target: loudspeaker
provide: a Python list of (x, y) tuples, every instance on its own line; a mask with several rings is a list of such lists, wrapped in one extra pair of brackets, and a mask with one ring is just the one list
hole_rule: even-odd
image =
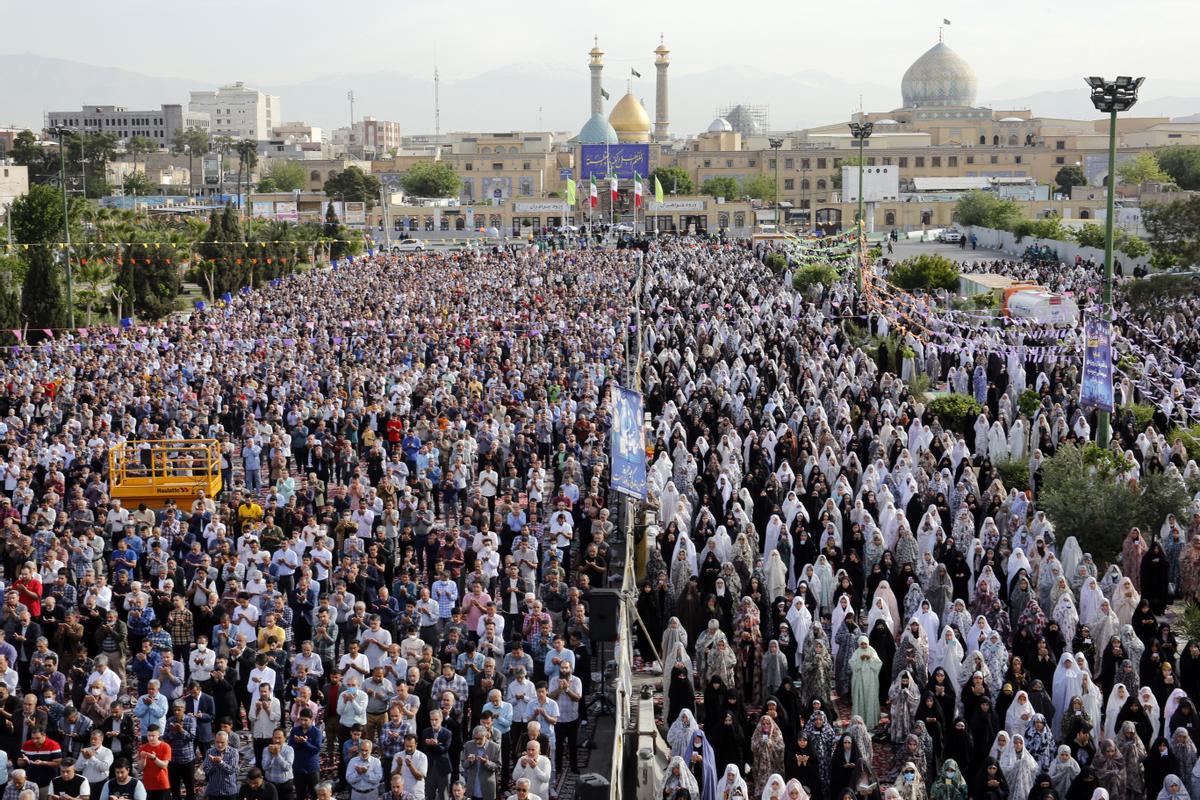
[(617, 639), (620, 621), (620, 590), (604, 588), (598, 588), (591, 591), (589, 608), (590, 628), (591, 641), (596, 642), (612, 642)]
[(576, 787), (576, 800), (610, 800), (610, 781), (598, 773), (588, 773), (579, 776)]

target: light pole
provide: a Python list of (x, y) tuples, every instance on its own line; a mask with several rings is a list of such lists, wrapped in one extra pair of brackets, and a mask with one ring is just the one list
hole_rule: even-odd
[(62, 193), (63, 209), (64, 243), (65, 247), (64, 255), (69, 323), (69, 328), (75, 328), (73, 294), (72, 271), (70, 259), (71, 244), (70, 239), (67, 189), (65, 179), (65, 137), (70, 131), (62, 126), (50, 130), (51, 133), (58, 136), (60, 146), (59, 150), (60, 158), (60, 181)]
[(782, 230), (782, 221), (780, 217), (780, 205), (778, 196), (780, 191), (779, 180), (779, 151), (783, 144), (783, 138), (769, 137), (769, 145), (774, 154), (775, 175), (774, 184), (774, 201), (776, 218), (775, 222), (778, 230)]
[[(849, 127), (853, 139), (858, 141), (859, 158), (858, 169), (858, 187), (857, 191), (858, 199), (857, 220), (858, 234), (861, 250), (861, 241), (864, 234), (864, 214), (863, 169), (865, 140), (870, 137), (873, 130), (873, 122), (850, 122)], [(856, 280), (858, 291), (862, 291), (862, 267), (861, 258), (856, 261)]]
[[(1105, 224), (1104, 288), (1103, 301), (1105, 318), (1111, 321), (1113, 305), (1113, 256), (1115, 172), (1117, 129), (1117, 112), (1129, 110), (1136, 102), (1138, 90), (1144, 81), (1144, 77), (1133, 78), (1128, 76), (1120, 76), (1111, 81), (1093, 76), (1084, 79), (1091, 89), (1091, 100), (1097, 110), (1110, 115), (1109, 130), (1107, 188), (1107, 208)], [(1107, 449), (1111, 436), (1109, 411), (1098, 410), (1097, 443)]]

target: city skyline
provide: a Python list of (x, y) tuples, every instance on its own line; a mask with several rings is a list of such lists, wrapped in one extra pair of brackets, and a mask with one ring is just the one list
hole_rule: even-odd
[[(259, 2), (239, 5), (239, 26), (265, 32), (266, 42), (301, 41), (320, 35), (323, 55), (305, 57), (306, 48), (244, 47), (235, 59), (213, 57), (214, 50), (163, 45), (157, 37), (139, 37), (139, 47), (96, 50), (81, 43), (109, 35), (136, 36), (149, 5), (140, 0), (125, 0), (129, 14), (105, 15), (71, 0), (54, 47), (0, 56), (8, 65), (35, 64), (0, 100), (0, 123), (33, 126), (45, 111), (110, 102), (130, 106), (187, 101), (178, 88), (210, 88), (240, 80), (281, 97), (285, 120), (304, 120), (331, 130), (349, 122), (345, 91), (356, 90), (356, 115), (398, 120), (407, 134), (433, 132), (433, 68), (435, 59), (442, 79), (442, 130), (526, 129), (576, 130), (586, 118), (587, 51), (595, 34), (605, 54), (604, 84), (615, 102), (625, 91), (631, 68), (643, 74), (631, 88), (651, 108), (654, 91), (653, 51), (662, 32), (671, 51), (672, 129), (677, 136), (705, 129), (715, 106), (745, 101), (771, 106), (773, 128), (786, 129), (839, 121), (860, 106), (875, 111), (900, 107), (899, 80), (905, 69), (944, 32), (947, 43), (971, 64), (980, 81), (979, 104), (994, 107), (1028, 107), (1041, 116), (1069, 116), (1086, 112), (1088, 103), (1082, 75), (1144, 74), (1143, 113), (1181, 116), (1200, 113), (1200, 82), (1185, 65), (1184, 26), (1160, 26), (1157, 14), (1129, 15), (1112, 2), (1078, 3), (1080, 15), (1060, 15), (1066, 25), (1040, 26), (1038, 5), (1022, 0), (1003, 9), (946, 7), (922, 0), (903, 7), (869, 2), (862, 14), (867, 23), (859, 30), (829, 8), (783, 9), (744, 21), (745, 34), (710, 23), (719, 8), (705, 0), (686, 5), (690, 14), (676, 14), (681, 4), (668, 2), (640, 15), (635, 26), (618, 22), (630, 4), (617, 2), (602, 16), (537, 1), (524, 5), (518, 29), (510, 30), (513, 15), (491, 15), (481, 3), (468, 0), (462, 20), (487, 21), (487, 38), (474, 43), (461, 26), (430, 22), (428, 6), (406, 3), (378, 10), (372, 30), (396, 29), (404, 47), (343, 47), (340, 28), (315, 23), (310, 0), (294, 3), (300, 13), (268, 21), (269, 9)], [(62, 77), (46, 78), (45, 58), (66, 59), (113, 77), (85, 86), (67, 66)], [(1200, 9), (1174, 0), (1152, 0), (1141, 7), (1200, 22)], [(44, 25), (47, 9), (14, 8), (7, 18), (33, 26)], [(1130, 47), (1149, 27), (1155, 17), (1155, 47)], [(138, 84), (173, 92), (170, 96), (137, 94)], [(234, 6), (220, 0), (210, 7), (217, 16)], [(1113, 30), (1122, 31), (1117, 47), (1109, 41)], [(432, 32), (404, 37), (415, 26)]]

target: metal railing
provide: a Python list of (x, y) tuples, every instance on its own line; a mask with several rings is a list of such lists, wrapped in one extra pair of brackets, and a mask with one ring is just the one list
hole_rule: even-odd
[(206, 484), (220, 474), (220, 453), (218, 441), (212, 439), (193, 440), (131, 440), (111, 449), (108, 454), (109, 482), (114, 489), (131, 486), (143, 487), (164, 484)]

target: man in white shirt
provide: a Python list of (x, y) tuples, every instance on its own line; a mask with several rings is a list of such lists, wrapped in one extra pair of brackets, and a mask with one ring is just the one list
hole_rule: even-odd
[(202, 634), (197, 637), (197, 643), (190, 653), (188, 658), (189, 672), (189, 679), (201, 683), (209, 681), (215, 664), (215, 651), (208, 648), (207, 636)]
[(391, 771), (392, 775), (401, 777), (403, 781), (403, 791), (411, 794), (419, 800), (425, 797), (425, 777), (428, 770), (428, 760), (426, 754), (417, 749), (417, 737), (415, 733), (408, 733), (404, 739), (403, 750), (394, 756)]
[(370, 671), (370, 664), (365, 654), (359, 651), (361, 646), (358, 640), (348, 642), (349, 651), (339, 659), (338, 669), (344, 676), (357, 675), (360, 680), (366, 677)]
[(93, 786), (100, 786), (109, 779), (114, 756), (111, 750), (103, 744), (104, 738), (104, 733), (102, 729), (97, 727), (90, 730), (89, 743), (81, 751), (76, 762), (76, 767), (81, 775)]
[(106, 516), (106, 526), (111, 534), (114, 536), (123, 532), (129, 520), (129, 513), (127, 509), (123, 508), (119, 499), (112, 499), (111, 506)]
[(121, 679), (113, 670), (108, 667), (108, 659), (104, 656), (97, 656), (94, 670), (87, 679), (88, 690), (98, 686), (103, 690), (104, 695), (110, 698), (115, 698), (119, 696), (122, 683)]
[(372, 529), (375, 517), (375, 512), (369, 508), (362, 508), (351, 513), (351, 520), (357, 525), (357, 535), (360, 539), (367, 540), (372, 538)]
[(276, 682), (276, 671), (268, 666), (268, 658), (266, 654), (261, 653), (255, 657), (255, 668), (250, 671), (247, 681), (247, 689), (251, 697), (259, 698), (259, 686), (264, 684), (269, 687), (274, 687)]
[(368, 628), (363, 630), (359, 635), (359, 641), (363, 649), (364, 654), (371, 668), (379, 665), (382, 659), (387, 653), (387, 649), (392, 643), (392, 637), (390, 632), (382, 628), (380, 616), (372, 614), (368, 619)]
[(525, 753), (518, 761), (513, 771), (513, 777), (519, 784), (523, 780), (528, 780), (530, 792), (544, 799), (549, 798), (549, 789), (551, 774), (551, 764), (549, 758), (540, 754), (540, 744), (534, 740), (527, 742)]
[(237, 605), (232, 609), (231, 620), (236, 627), (238, 633), (245, 636), (247, 642), (257, 641), (257, 623), (261, 612), (257, 606), (250, 603), (250, 595), (245, 592), (239, 592), (237, 599)]

